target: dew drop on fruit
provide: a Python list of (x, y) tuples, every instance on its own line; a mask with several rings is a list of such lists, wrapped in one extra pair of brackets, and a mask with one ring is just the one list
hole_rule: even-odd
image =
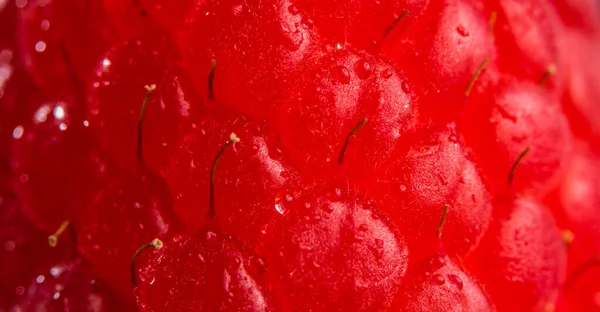
[(370, 77), (371, 71), (371, 64), (368, 62), (364, 60), (360, 60), (358, 61), (357, 61), (355, 70), (358, 77), (362, 79), (366, 79)]
[(389, 69), (385, 69), (382, 73), (382, 77), (385, 79), (389, 79), (393, 74), (391, 70)]
[(335, 67), (332, 71), (332, 77), (337, 81), (342, 84), (349, 84), (350, 82), (350, 74), (347, 68), (343, 66), (337, 66), (339, 67)]
[(455, 286), (458, 290), (462, 290), (463, 288), (463, 281), (459, 276), (452, 274), (448, 274), (450, 275), (447, 275), (448, 282)]
[(404, 92), (406, 93), (410, 93), (410, 88), (407, 82), (406, 81), (402, 81), (401, 83), (401, 87)]
[(438, 274), (434, 274), (432, 277), (432, 283), (434, 283), (436, 285), (444, 285), (446, 281), (444, 277), (442, 275)]
[(275, 205), (275, 210), (281, 215), (283, 215), (285, 212), (283, 208), (283, 205), (279, 203), (278, 203), (276, 204)]
[(401, 192), (405, 192), (407, 189), (408, 188), (404, 185), (400, 185), (400, 187), (399, 187)]

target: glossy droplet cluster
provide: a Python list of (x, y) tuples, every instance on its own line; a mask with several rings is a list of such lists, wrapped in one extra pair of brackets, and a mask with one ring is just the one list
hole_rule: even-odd
[(598, 278), (600, 273), (600, 85), (600, 4), (593, 0), (327, 0), (126, 0), (0, 0), (0, 311), (600, 311)]

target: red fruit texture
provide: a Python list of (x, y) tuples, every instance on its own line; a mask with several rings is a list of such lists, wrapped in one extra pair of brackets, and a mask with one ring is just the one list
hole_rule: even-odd
[(40, 274), (33, 278), (31, 282), (24, 290), (18, 301), (12, 309), (16, 311), (119, 311), (136, 311), (129, 304), (119, 299), (111, 289), (104, 285), (101, 280), (96, 280), (90, 272), (90, 268), (79, 258), (61, 261), (40, 271)]
[[(156, 21), (170, 33), (175, 33), (181, 27), (185, 27), (188, 21), (187, 17), (195, 7), (197, 1), (193, 0), (177, 0), (173, 1), (169, 0), (140, 0), (138, 3), (140, 4), (141, 10), (145, 11), (149, 18)], [(113, 2), (121, 2), (117, 0), (109, 0)]]
[(369, 202), (338, 188), (313, 189), (301, 190), (290, 197), (282, 205), (282, 217), (273, 220), (265, 232), (258, 248), (259, 255), (264, 256), (268, 267), (265, 276), (270, 289), (274, 292), (277, 307), (285, 311), (297, 310), (306, 311), (385, 311), (389, 306), (406, 271), (408, 253), (403, 239), (391, 228), (389, 224)]
[(118, 40), (113, 31), (112, 25), (106, 22), (106, 12), (97, 1), (90, 2), (83, 0), (72, 1), (68, 0), (56, 0), (52, 1), (35, 0), (17, 2), (18, 17), (16, 31), (19, 52), (17, 56), (20, 66), (27, 70), (37, 84), (47, 92), (51, 94), (61, 94), (67, 82), (75, 77), (81, 83), (88, 82), (92, 77), (94, 65), (108, 46)]
[(177, 43), (183, 54), (185, 66), (196, 83), (196, 87), (202, 94), (206, 95), (212, 60), (216, 60), (217, 67), (214, 79), (214, 95), (224, 106), (242, 113), (263, 117), (272, 116), (276, 108), (282, 105), (285, 95), (285, 91), (295, 84), (296, 77), (306, 65), (315, 55), (320, 53), (312, 26), (307, 18), (294, 9), (293, 4), (288, 0), (267, 1), (263, 0), (225, 0), (221, 1), (198, 3), (188, 16), (189, 24), (178, 30)]
[(134, 290), (140, 311), (272, 311), (268, 295), (257, 271), (264, 266), (264, 261), (244, 249), (233, 239), (217, 230), (204, 228), (190, 236), (176, 235), (173, 239), (165, 242), (164, 247), (149, 254), (146, 261), (141, 261), (137, 274), (138, 284)]
[(220, 158), (215, 177), (215, 203), (218, 217), (224, 231), (243, 241), (255, 242), (262, 229), (271, 217), (278, 214), (278, 203), (284, 200), (286, 190), (294, 185), (298, 179), (296, 169), (291, 167), (286, 156), (282, 154), (280, 140), (273, 127), (263, 120), (250, 118), (213, 107), (198, 124), (197, 128), (186, 137), (171, 161), (171, 172), (168, 178), (169, 186), (174, 192), (175, 209), (189, 229), (194, 231), (206, 226), (206, 209), (202, 209), (209, 203), (209, 190), (210, 172), (215, 156), (233, 131), (241, 139)]
[(451, 125), (442, 129), (425, 129), (404, 138), (405, 146), (392, 157), (394, 160), (386, 165), (384, 172), (378, 175), (378, 179), (370, 188), (370, 194), (382, 200), (381, 207), (402, 231), (407, 242), (411, 248), (411, 257), (418, 260), (431, 256), (431, 246), (437, 246), (439, 240), (431, 226), (437, 223), (445, 205), (449, 205), (451, 213), (445, 224), (446, 233), (443, 237), (443, 244), (448, 254), (462, 257), (478, 245), (480, 239), (487, 230), (492, 211), (489, 195), (476, 166), (463, 146), (454, 127)]
[[(374, 49), (380, 41), (384, 41), (391, 30), (398, 32), (422, 15), (428, 6), (428, 0), (389, 0), (377, 1), (355, 0), (346, 1), (342, 0), (323, 1), (311, 0), (299, 0), (294, 2), (294, 7), (290, 7), (290, 11), (305, 11), (321, 36), (325, 37), (328, 41), (343, 44), (348, 43), (364, 49)], [(408, 15), (404, 12), (408, 10)]]
[(11, 306), (18, 298), (24, 294), (25, 288), (34, 276), (36, 270), (59, 260), (69, 249), (61, 248), (52, 249), (48, 244), (47, 234), (35, 227), (22, 212), (17, 199), (11, 194), (0, 190), (0, 225), (2, 229), (0, 233), (0, 258), (2, 262), (0, 269), (0, 307), (5, 308)]
[[(600, 2), (593, 0), (0, 0), (0, 311), (24, 310), (129, 311), (134, 302), (141, 311), (512, 311), (600, 311), (600, 118)], [(51, 251), (45, 239), (68, 220), (73, 237)]]
[(27, 214), (39, 227), (49, 231), (55, 231), (64, 220), (70, 220), (76, 223), (80, 215), (103, 183), (108, 171), (103, 155), (93, 145), (92, 137), (85, 121), (81, 116), (81, 103), (70, 97), (50, 98), (40, 94), (37, 89), (32, 89), (30, 94), (20, 99), (18, 103), (26, 108), (19, 114), (24, 117), (12, 131), (11, 161), (13, 184)]
[(296, 165), (309, 172), (320, 172), (324, 175), (331, 174), (330, 170), (337, 161), (345, 139), (353, 128), (364, 118), (369, 119), (352, 140), (352, 147), (347, 150), (345, 161), (349, 177), (353, 180), (365, 180), (388, 159), (407, 131), (412, 127), (415, 121), (415, 114), (411, 97), (409, 82), (389, 64), (367, 53), (349, 48), (336, 48), (306, 70), (293, 89), (289, 92), (285, 107), (278, 116), (277, 125), (281, 131), (283, 147), (290, 155), (294, 155)]
[(498, 48), (498, 65), (501, 72), (513, 75), (518, 78), (526, 79), (538, 84), (550, 66), (555, 67), (555, 73), (549, 80), (549, 86), (559, 89), (563, 86), (566, 57), (564, 46), (563, 26), (560, 22), (557, 11), (547, 0), (495, 0), (492, 5), (497, 5), (497, 18), (494, 29), (495, 42)]
[[(496, 194), (503, 192), (511, 184), (517, 192), (542, 195), (555, 188), (563, 173), (570, 149), (572, 139), (567, 122), (557, 101), (547, 91), (538, 85), (517, 80), (507, 80), (500, 83), (477, 99), (473, 99), (465, 109), (458, 126), (464, 136), (467, 146), (473, 150), (474, 158), (486, 174), (492, 192)], [(526, 148), (531, 150), (518, 165), (518, 169), (514, 174), (512, 183), (508, 181), (513, 165)]]
[[(494, 61), (496, 52), (492, 34), (489, 27), (487, 14), (480, 3), (457, 0), (448, 0), (430, 4), (432, 12), (429, 18), (423, 18), (414, 24), (404, 39), (387, 41), (383, 47), (383, 54), (394, 60), (415, 85), (412, 89), (420, 110), (421, 119), (426, 122), (430, 119), (446, 121), (450, 118), (454, 118), (468, 96), (467, 92), (471, 79), (485, 60)], [(482, 76), (491, 75), (492, 71), (485, 67)], [(486, 67), (493, 67), (492, 63)]]
[[(124, 294), (131, 293), (130, 263), (133, 255), (139, 247), (156, 237), (162, 238), (183, 231), (180, 223), (172, 208), (172, 198), (165, 180), (145, 168), (140, 168), (132, 172), (125, 172), (112, 178), (107, 184), (105, 188), (96, 195), (94, 200), (82, 215), (82, 225), (76, 229), (78, 249), (89, 262), (96, 273), (105, 280)], [(124, 235), (127, 239), (123, 240)]]
[(549, 204), (558, 221), (559, 226), (563, 231), (564, 241), (568, 257), (567, 283), (565, 284), (561, 308), (573, 311), (600, 311), (600, 305), (597, 300), (597, 293), (600, 289), (593, 281), (598, 275), (597, 264), (593, 264), (600, 254), (600, 222), (596, 208), (600, 200), (600, 170), (598, 154), (587, 143), (580, 142), (574, 147), (575, 154), (569, 163), (569, 168), (558, 190), (549, 196)]
[(150, 94), (143, 121), (143, 152), (145, 164), (161, 173), (165, 173), (170, 157), (175, 151), (181, 139), (192, 127), (201, 105), (200, 100), (191, 86), (191, 81), (177, 64), (178, 60), (178, 53), (174, 48), (169, 37), (162, 31), (149, 32), (137, 39), (132, 39), (121, 45), (110, 50), (98, 64), (96, 70), (97, 78), (92, 84), (88, 99), (89, 123), (96, 135), (101, 146), (118, 166), (125, 168), (137, 165), (137, 153), (138, 125), (146, 86), (156, 85), (156, 89)]
[(561, 239), (561, 234), (552, 216), (546, 207), (532, 200), (505, 195), (496, 198), (494, 202), (494, 209), (493, 222), (487, 232), (478, 248), (466, 260), (466, 267), (480, 280), (496, 307), (500, 311), (538, 311), (553, 305), (556, 301), (566, 276), (566, 251)]
[(416, 263), (410, 268), (393, 304), (391, 310), (396, 311), (485, 311), (494, 311), (493, 304), (476, 280), (471, 277), (462, 267), (454, 262), (448, 257), (437, 255)]
[(600, 47), (600, 37), (597, 33), (591, 36), (575, 31), (569, 31), (566, 35), (568, 53), (573, 56), (568, 59), (566, 88), (563, 98), (563, 106), (565, 111), (571, 118), (571, 127), (574, 134), (586, 140), (593, 140), (597, 147), (600, 142), (600, 115), (597, 111), (597, 104), (600, 99), (600, 93), (599, 74), (596, 69), (600, 67), (600, 57), (596, 52)]

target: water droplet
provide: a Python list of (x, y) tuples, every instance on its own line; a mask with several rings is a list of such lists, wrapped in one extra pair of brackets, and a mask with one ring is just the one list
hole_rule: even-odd
[(401, 87), (404, 92), (406, 93), (410, 93), (410, 88), (408, 84), (408, 82), (404, 81), (401, 82)]
[(364, 60), (359, 60), (356, 64), (355, 70), (359, 78), (364, 79), (370, 78), (369, 77), (371, 73), (371, 64), (368, 62)]
[(342, 193), (341, 194), (341, 189), (337, 188), (335, 188), (334, 192), (336, 193), (334, 194), (338, 197), (341, 197)]
[(448, 281), (455, 286), (458, 290), (462, 290), (463, 288), (463, 281), (459, 276), (452, 274), (448, 274), (447, 277)]
[(456, 29), (459, 34), (464, 37), (465, 37), (469, 36), (469, 32), (465, 29), (463, 25), (458, 25)]
[(401, 192), (405, 192), (407, 189), (408, 188), (404, 185), (400, 185), (400, 187), (399, 187)]
[(24, 287), (23, 286), (19, 286), (15, 289), (15, 293), (19, 296), (23, 295), (25, 291)]
[(37, 52), (41, 52), (45, 51), (46, 47), (46, 43), (42, 41), (38, 41), (35, 45), (35, 49)]
[(432, 258), (431, 258), (429, 262), (429, 264), (428, 271), (431, 272), (437, 271), (439, 269), (444, 266), (446, 262), (445, 259), (440, 256), (436, 256)]
[(385, 79), (387, 79), (391, 77), (392, 77), (393, 74), (391, 70), (389, 69), (385, 69), (382, 73), (382, 77)]
[(311, 207), (311, 203), (307, 202), (304, 204), (304, 206), (306, 209), (310, 209)]
[(283, 215), (285, 212), (282, 204), (278, 203), (276, 204), (275, 205), (275, 209), (279, 214)]
[(437, 285), (441, 285), (445, 284), (446, 280), (445, 279), (442, 275), (438, 274), (434, 274), (431, 279), (434, 284)]
[(288, 194), (287, 193), (284, 197), (287, 202), (291, 202), (293, 199), (292, 195)]
[(332, 77), (338, 82), (342, 84), (349, 84), (350, 82), (350, 74), (347, 68), (343, 66), (336, 66), (332, 71)]
[(48, 105), (42, 105), (40, 108), (35, 111), (34, 116), (34, 120), (33, 118), (34, 123), (42, 123), (46, 121), (49, 113), (51, 112), (51, 107)]
[(20, 139), (22, 136), (24, 132), (24, 130), (23, 126), (19, 126), (15, 127), (12, 133), (13, 138), (16, 139)]
[(43, 275), (39, 275), (38, 277), (37, 275), (36, 282), (36, 283), (40, 284), (44, 282), (45, 280), (45, 276)]
[(40, 28), (42, 31), (46, 31), (48, 30), (50, 26), (50, 22), (47, 20), (42, 20), (40, 24)]

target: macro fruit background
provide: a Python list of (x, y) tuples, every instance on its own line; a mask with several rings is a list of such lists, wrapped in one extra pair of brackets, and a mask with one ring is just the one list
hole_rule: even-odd
[(600, 16), (600, 1), (591, 0), (0, 0), (0, 311), (600, 311)]

